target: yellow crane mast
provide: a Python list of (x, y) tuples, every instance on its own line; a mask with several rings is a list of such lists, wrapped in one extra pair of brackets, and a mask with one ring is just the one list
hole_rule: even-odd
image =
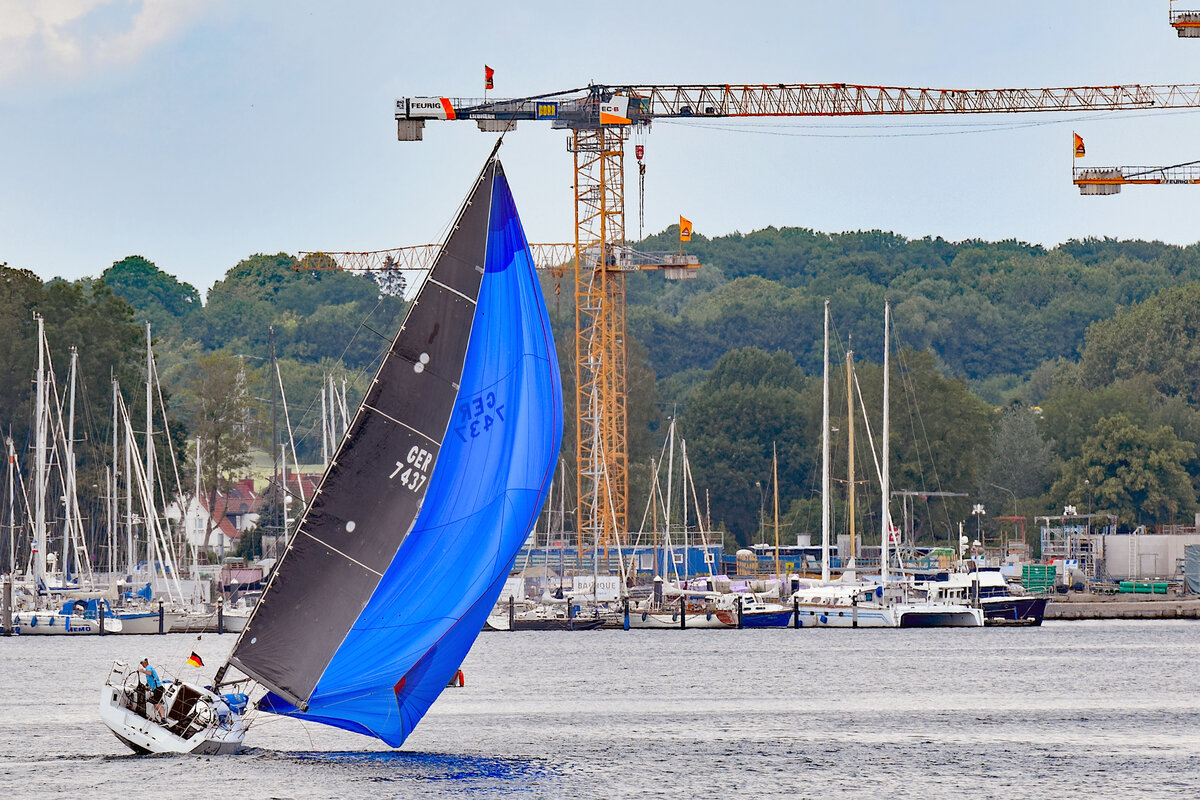
[(621, 256), (625, 247), (624, 144), (631, 130), (647, 130), (655, 119), (803, 117), (930, 114), (972, 114), (1200, 107), (1200, 85), (1132, 85), (1054, 88), (965, 90), (877, 86), (839, 83), (809, 84), (752, 84), (598, 85), (519, 98), (460, 98), (417, 96), (396, 99), (394, 113), (399, 141), (420, 141), (427, 121), (473, 121), (484, 132), (511, 132), (519, 123), (542, 122), (570, 131), (568, 145), (574, 159), (576, 346), (577, 517), (580, 543), (617, 544), (626, 527), (628, 498), (625, 363), (625, 273), (633, 269), (695, 267), (696, 263), (673, 263), (665, 256), (638, 266)]

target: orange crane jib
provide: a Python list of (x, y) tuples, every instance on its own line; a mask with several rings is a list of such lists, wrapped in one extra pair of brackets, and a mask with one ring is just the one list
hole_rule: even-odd
[(895, 87), (835, 83), (827, 84), (698, 85), (600, 85), (525, 98), (505, 99), (414, 97), (396, 99), (395, 119), (406, 121), (445, 120), (475, 120), (485, 128), (500, 131), (517, 121), (546, 121), (563, 128), (593, 128), (602, 124), (603, 109), (612, 104), (617, 112), (607, 115), (613, 124), (645, 125), (656, 119), (698, 117), (782, 117), (954, 113), (1011, 113), (1040, 111), (1115, 110), (1200, 107), (1200, 85), (1130, 85), (1046, 88), (954, 89)]

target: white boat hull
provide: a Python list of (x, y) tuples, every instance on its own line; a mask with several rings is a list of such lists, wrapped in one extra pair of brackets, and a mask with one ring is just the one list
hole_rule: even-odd
[[(629, 628), (650, 629), (679, 629), (681, 626), (678, 612), (643, 612), (631, 610), (629, 614)], [(730, 626), (720, 620), (715, 612), (690, 612), (686, 614), (685, 625), (688, 630), (694, 628), (701, 629), (726, 628)]]
[(872, 604), (848, 605), (800, 604), (797, 613), (799, 627), (858, 628), (892, 628), (899, 627), (894, 608)]
[(167, 712), (166, 722), (152, 720), (140, 713), (135, 694), (127, 686), (136, 685), (137, 673), (125, 669), (123, 664), (117, 664), (100, 693), (100, 717), (118, 739), (138, 754), (170, 753), (204, 755), (233, 754), (240, 750), (245, 736), (245, 729), (240, 715), (230, 710), (224, 700), (204, 688), (185, 683), (174, 683), (169, 686), (162, 700)]
[[(22, 611), (13, 615), (13, 626), (21, 636), (34, 635), (96, 635), (100, 633), (100, 620), (51, 612), (32, 612)], [(120, 619), (106, 618), (104, 624), (104, 633), (121, 633), (123, 628)]]
[[(180, 632), (191, 633), (213, 633), (218, 631), (218, 618), (215, 612), (208, 613), (190, 613), (179, 617), (169, 630), (174, 633)], [(225, 611), (220, 621), (220, 627), (224, 633), (239, 633), (243, 631), (249, 619), (249, 610), (243, 612), (233, 611)]]
[[(156, 611), (144, 613), (119, 613), (122, 628), (119, 632), (123, 634), (142, 635), (159, 634), (159, 615)], [(169, 632), (176, 621), (183, 615), (179, 612), (163, 611), (162, 632)], [(108, 624), (106, 620), (106, 633)]]
[(901, 603), (896, 606), (899, 627), (984, 627), (984, 615), (982, 609), (957, 604), (933, 602), (923, 603)]

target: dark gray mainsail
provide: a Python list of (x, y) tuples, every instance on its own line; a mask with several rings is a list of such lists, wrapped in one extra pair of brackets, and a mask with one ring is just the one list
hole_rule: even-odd
[(498, 164), (493, 154), (476, 182), (320, 484), (298, 528), (227, 663), (302, 709), (334, 654), (368, 602), (417, 517), (453, 411), (485, 263), (493, 185)]

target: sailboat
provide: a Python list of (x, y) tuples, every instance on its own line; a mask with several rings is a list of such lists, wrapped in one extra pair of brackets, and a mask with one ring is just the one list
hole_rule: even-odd
[(183, 681), (170, 682), (163, 698), (167, 720), (158, 723), (141, 714), (128, 669), (114, 670), (101, 694), (101, 716), (116, 736), (137, 752), (236, 752), (256, 713), (281, 714), (357, 732), (400, 747), (456, 672), (482, 627), (545, 500), (561, 442), (562, 392), (549, 322), (528, 246), (501, 163), (493, 152), (483, 168), (253, 614), (210, 688)]
[(828, 491), (829, 381), (828, 339), (829, 307), (825, 302), (825, 360), (822, 467), (824, 489), (822, 503), (823, 560), (821, 581), (798, 590), (793, 596), (797, 626), (834, 627), (979, 627), (983, 625), (983, 615), (977, 608), (930, 597), (913, 597), (912, 587), (895, 581), (889, 576), (890, 552), (894, 529), (890, 514), (889, 399), (890, 303), (885, 303), (884, 326), (883, 393), (880, 478), (881, 492), (881, 558), (878, 582), (859, 580), (853, 571), (853, 447), (852, 354), (847, 355), (848, 426), (851, 442), (849, 450), (850, 477), (848, 483), (851, 500), (851, 565), (836, 582), (830, 579), (828, 552), (829, 526)]

